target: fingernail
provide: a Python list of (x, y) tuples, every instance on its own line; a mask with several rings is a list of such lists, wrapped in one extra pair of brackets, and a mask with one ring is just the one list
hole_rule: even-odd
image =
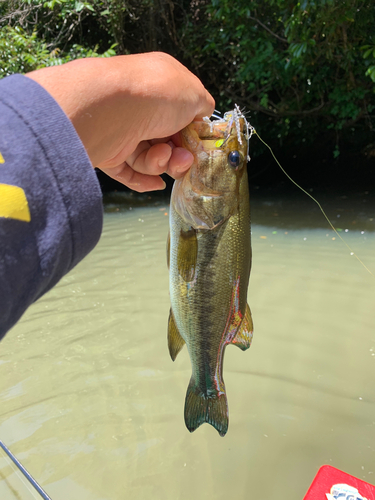
[(167, 159), (163, 158), (165, 159), (160, 159), (158, 162), (158, 167), (163, 168), (165, 168), (166, 167), (168, 163), (168, 159)]

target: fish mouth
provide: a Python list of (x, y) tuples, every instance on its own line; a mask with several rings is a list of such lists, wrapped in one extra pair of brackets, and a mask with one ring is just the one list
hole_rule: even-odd
[(182, 130), (183, 146), (194, 154), (198, 159), (201, 154), (215, 155), (228, 152), (233, 145), (236, 145), (235, 149), (241, 150), (245, 158), (249, 161), (249, 141), (251, 136), (255, 131), (237, 105), (232, 111), (227, 111), (221, 119), (213, 114), (213, 120), (208, 117), (204, 117), (203, 120), (193, 122)]
[(243, 137), (247, 142), (254, 131), (253, 127), (248, 123), (245, 116), (241, 111), (238, 105), (236, 104), (233, 110), (226, 112), (222, 118), (215, 115), (213, 115), (214, 121), (208, 117), (203, 118), (202, 122), (192, 122), (195, 123), (199, 123), (203, 124), (197, 130), (200, 140), (207, 141), (223, 138), (222, 148), (231, 136), (236, 136), (240, 146), (243, 146)]
[[(201, 121), (194, 121), (182, 131), (183, 147), (191, 151), (194, 156), (194, 161), (192, 166), (183, 177), (175, 182), (172, 194), (172, 198), (175, 208), (186, 224), (196, 229), (203, 230), (210, 230), (216, 228), (227, 221), (238, 209), (239, 184), (246, 166), (249, 125), (237, 106), (234, 110), (226, 113), (222, 119), (216, 119), (212, 121), (207, 117)], [(238, 163), (234, 166), (230, 160), (230, 156), (234, 151), (237, 155)]]

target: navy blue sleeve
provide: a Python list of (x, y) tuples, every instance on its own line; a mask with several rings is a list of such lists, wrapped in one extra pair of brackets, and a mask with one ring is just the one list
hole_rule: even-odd
[(0, 339), (15, 324), (29, 306), (52, 287), (84, 257), (91, 251), (100, 238), (103, 215), (101, 190), (94, 171), (83, 145), (70, 121), (56, 102), (39, 84), (22, 75), (13, 75), (0, 81)]

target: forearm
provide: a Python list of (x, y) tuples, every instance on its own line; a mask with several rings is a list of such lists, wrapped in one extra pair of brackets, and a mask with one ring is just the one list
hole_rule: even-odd
[(5, 78), (0, 83), (0, 154), (3, 162), (0, 166), (0, 338), (21, 316), (27, 307), (54, 285), (94, 247), (101, 233), (102, 217), (101, 191), (94, 172), (78, 136), (66, 117), (51, 97), (38, 85), (21, 76)]

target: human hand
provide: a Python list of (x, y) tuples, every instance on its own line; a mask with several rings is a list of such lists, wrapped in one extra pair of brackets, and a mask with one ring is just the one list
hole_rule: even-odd
[(159, 174), (166, 172), (173, 178), (179, 178), (191, 166), (193, 159), (191, 153), (181, 147), (179, 131), (194, 120), (211, 115), (214, 109), (214, 100), (195, 76), (176, 60), (167, 54), (155, 52), (151, 53), (105, 58), (90, 58), (73, 61), (64, 65), (47, 68), (30, 73), (27, 76), (37, 81), (53, 96), (71, 120), (87, 151), (93, 166), (99, 168), (118, 181), (139, 192), (165, 188), (165, 184)]
[(190, 152), (179, 146), (181, 143), (179, 132), (170, 137), (163, 139), (158, 139), (140, 142), (133, 153), (123, 162), (117, 165), (116, 161), (114, 166), (97, 166), (108, 175), (134, 190), (140, 192), (165, 189), (166, 184), (159, 175), (166, 173), (175, 179), (181, 177), (188, 169), (192, 165), (194, 157)]

